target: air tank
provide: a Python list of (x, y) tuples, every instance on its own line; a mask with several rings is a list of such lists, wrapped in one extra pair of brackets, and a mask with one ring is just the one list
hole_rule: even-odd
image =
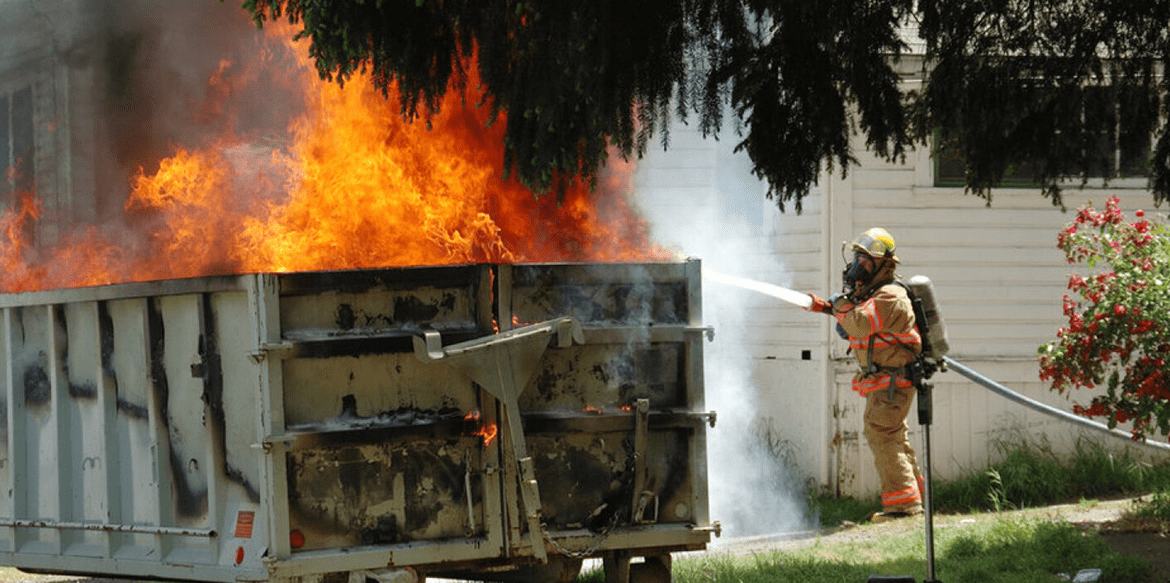
[(920, 299), (926, 319), (928, 333), (927, 337), (930, 347), (930, 351), (926, 357), (940, 363), (942, 359), (949, 351), (949, 342), (947, 336), (946, 328), (935, 298), (932, 281), (926, 276), (920, 274), (912, 277), (906, 282), (915, 298)]

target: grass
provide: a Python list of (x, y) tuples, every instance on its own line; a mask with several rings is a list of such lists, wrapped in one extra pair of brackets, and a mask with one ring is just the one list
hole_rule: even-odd
[[(1068, 503), (1091, 509), (1100, 498), (1144, 495), (1128, 514), (1170, 524), (1170, 464), (1150, 466), (1123, 454), (1112, 454), (1096, 442), (1080, 442), (1070, 460), (1061, 460), (1044, 446), (1024, 445), (1008, 451), (1001, 462), (982, 472), (954, 482), (934, 484), (933, 499), (937, 525), (934, 531), (936, 578), (941, 581), (975, 581), (999, 583), (1029, 583), (1059, 580), (1060, 573), (1072, 576), (1082, 569), (1101, 568), (1101, 581), (1141, 583), (1151, 581), (1147, 564), (1140, 559), (1112, 551), (1094, 532), (1085, 532), (1071, 524), (1040, 518), (1004, 518), (1001, 511)], [(673, 570), (675, 583), (862, 582), (871, 574), (912, 576), (918, 581), (926, 580), (925, 539), (920, 527), (912, 532), (889, 533), (882, 531), (867, 539), (829, 544), (819, 542), (800, 550), (759, 553), (749, 556), (709, 553), (676, 560)], [(866, 517), (880, 508), (878, 502), (810, 495), (810, 504), (824, 526), (837, 526), (846, 521), (861, 524), (857, 529), (875, 529), (890, 526), (864, 524)], [(954, 514), (978, 515), (989, 512), (997, 513), (987, 520), (963, 521)], [(598, 582), (605, 580), (600, 569), (582, 575), (579, 581)]]
[[(967, 526), (935, 530), (936, 577), (942, 581), (1020, 582), (1055, 581), (1059, 573), (1073, 574), (1084, 568), (1102, 568), (1102, 580), (1134, 583), (1147, 580), (1145, 565), (1139, 560), (1113, 553), (1097, 538), (1085, 535), (1071, 525), (1038, 521), (995, 520)], [(920, 581), (926, 578), (925, 547), (922, 532), (914, 532), (891, 538), (883, 537), (871, 542), (856, 544), (820, 545), (794, 552), (773, 552), (757, 556), (737, 566), (734, 559), (699, 559), (696, 564), (681, 560), (676, 568), (676, 581), (752, 582), (777, 581), (864, 581), (870, 574), (911, 576)], [(727, 571), (715, 578), (713, 566), (726, 565)]]
[(810, 506), (815, 516), (819, 517), (820, 524), (825, 527), (835, 527), (845, 522), (860, 523), (867, 519), (867, 517), (881, 508), (878, 500), (862, 501), (845, 497), (818, 496), (810, 495), (809, 500)]
[(1145, 500), (1137, 506), (1133, 512), (1135, 516), (1157, 520), (1170, 522), (1170, 488), (1156, 492), (1154, 492), (1149, 500)]
[[(1040, 519), (1010, 519), (1000, 518), (967, 524), (953, 524), (935, 530), (936, 578), (941, 581), (974, 581), (998, 583), (1032, 583), (1058, 580), (1061, 574), (1072, 576), (1082, 569), (1102, 569), (1101, 580), (1119, 583), (1143, 583), (1151, 581), (1147, 566), (1142, 560), (1113, 552), (1098, 538), (1066, 523), (1056, 523)], [(917, 582), (927, 579), (924, 536), (920, 529), (889, 534), (882, 533), (856, 542), (827, 544), (819, 542), (803, 549), (787, 551), (770, 551), (746, 556), (712, 553), (675, 560), (672, 579), (677, 583), (748, 583), (863, 582), (872, 574), (890, 576), (912, 576)], [(595, 583), (605, 580), (599, 569), (582, 575), (577, 581)], [(888, 525), (866, 525), (858, 529), (882, 528)]]

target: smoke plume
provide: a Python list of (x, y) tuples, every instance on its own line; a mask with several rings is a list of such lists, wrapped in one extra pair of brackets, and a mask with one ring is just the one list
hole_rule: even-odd
[[(718, 412), (717, 427), (708, 431), (711, 517), (721, 522), (727, 537), (796, 532), (810, 528), (805, 484), (793, 466), (794, 446), (777, 437), (769, 421), (758, 416), (761, 400), (775, 394), (753, 377), (754, 360), (748, 323), (758, 316), (754, 309), (772, 302), (793, 310), (800, 309), (775, 299), (703, 278), (704, 323), (715, 330), (714, 339), (705, 348), (705, 383), (707, 408)], [(769, 253), (775, 205), (764, 197), (764, 186), (751, 175), (747, 156), (732, 154), (730, 141), (701, 140), (696, 133), (677, 126), (672, 129), (673, 144), (668, 152), (650, 152), (640, 164), (635, 178), (640, 208), (652, 225), (652, 235), (657, 242), (681, 254), (700, 258), (704, 269), (785, 286), (790, 285), (790, 276), (779, 259)], [(708, 188), (705, 181), (678, 180), (677, 176), (704, 171), (713, 173), (715, 186)]]

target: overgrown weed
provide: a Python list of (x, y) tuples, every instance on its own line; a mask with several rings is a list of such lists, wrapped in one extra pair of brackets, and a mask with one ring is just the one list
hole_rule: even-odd
[(1074, 502), (1105, 497), (1133, 496), (1170, 488), (1170, 463), (1154, 466), (1135, 459), (1126, 452), (1112, 453), (1096, 441), (1082, 440), (1077, 443), (1073, 454), (1066, 462), (1059, 459), (1046, 444), (1025, 443), (1007, 452), (1004, 459), (984, 472), (946, 483), (936, 484), (933, 494), (934, 508), (941, 512), (999, 511)]

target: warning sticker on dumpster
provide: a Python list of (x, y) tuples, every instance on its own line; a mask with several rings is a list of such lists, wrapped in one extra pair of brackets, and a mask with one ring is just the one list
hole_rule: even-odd
[(238, 511), (234, 534), (235, 538), (242, 538), (247, 539), (251, 538), (253, 529), (255, 511)]

